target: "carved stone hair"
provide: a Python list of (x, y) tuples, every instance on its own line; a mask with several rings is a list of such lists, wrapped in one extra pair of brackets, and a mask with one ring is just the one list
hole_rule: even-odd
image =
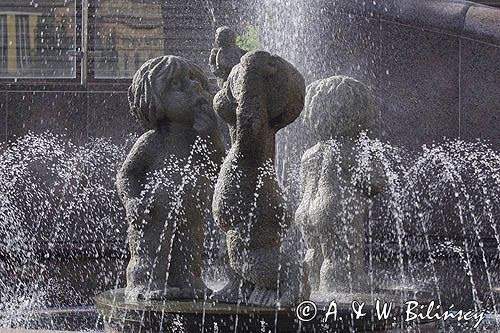
[(363, 131), (367, 130), (376, 134), (378, 130), (380, 116), (373, 96), (367, 86), (360, 82), (352, 78), (344, 76), (334, 76), (312, 82), (307, 88), (304, 111), (301, 116), (302, 122), (309, 130), (310, 135), (315, 136), (315, 141), (320, 141), (327, 140), (333, 137), (342, 136), (356, 137)]
[(180, 72), (185, 71), (187, 75), (191, 75), (196, 78), (207, 93), (209, 92), (209, 83), (201, 69), (184, 58), (170, 55), (151, 59), (145, 62), (134, 75), (132, 82), (128, 90), (128, 99), (131, 113), (138, 122), (146, 129), (153, 129), (158, 127), (158, 122), (168, 120), (166, 116), (166, 111), (161, 102), (160, 94), (164, 91), (161, 87), (165, 87), (169, 82), (158, 82), (158, 78), (166, 73), (165, 77), (169, 81), (177, 77)]
[(216, 35), (223, 43), (228, 44), (224, 46), (233, 45), (235, 45), (236, 44), (237, 34), (230, 28), (226, 26), (223, 26), (216, 29)]

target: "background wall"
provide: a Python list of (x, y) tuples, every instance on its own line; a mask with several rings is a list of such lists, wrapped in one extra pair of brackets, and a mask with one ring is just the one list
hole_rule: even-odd
[[(383, 140), (408, 149), (410, 153), (422, 150), (422, 146), (459, 138), (467, 141), (486, 140), (496, 151), (500, 149), (500, 35), (500, 9), (460, 0), (383, 0), (379, 1), (345, 0), (326, 1), (316, 0), (277, 3), (263, 0), (261, 5), (273, 11), (271, 15), (257, 14), (257, 24), (268, 28), (262, 30), (264, 47), (292, 61), (306, 77), (308, 82), (336, 75), (345, 75), (353, 77), (368, 85), (376, 98), (382, 117)], [(450, 200), (443, 200), (442, 204), (433, 206), (433, 213), (425, 230), (408, 216), (403, 218), (405, 260), (409, 260), (408, 275), (420, 281), (428, 281), (433, 269), (437, 277), (437, 285), (444, 303), (470, 305), (475, 291), (487, 300), (493, 293), (485, 278), (490, 276), (498, 285), (498, 249), (493, 230), (498, 229), (500, 221), (495, 217), (481, 224), (481, 242), (471, 231), (478, 221), (466, 218), (462, 226), (458, 207)], [(301, 198), (300, 185), (295, 181), (302, 152), (311, 146), (306, 137), (304, 146), (300, 138), (308, 135), (286, 130), (278, 133), (278, 153), (282, 152), (278, 165), (278, 173), (291, 188), (292, 201), (297, 205)], [(374, 272), (402, 268), (402, 263), (388, 258), (398, 253), (397, 224), (393, 219), (379, 220), (372, 215), (371, 247), (374, 252)], [(430, 173), (419, 186), (424, 189), (439, 179)], [(471, 273), (464, 268), (463, 261), (457, 253), (470, 255)], [(375, 201), (374, 212), (387, 211), (387, 206)], [(441, 245), (446, 254), (434, 256), (433, 252)], [(430, 239), (430, 249), (421, 247)], [(473, 206), (475, 198), (468, 198), (467, 203)], [(446, 199), (446, 193), (433, 194)], [(435, 264), (428, 263), (430, 257), (435, 258)], [(394, 272), (387, 276), (398, 276)], [(295, 156), (290, 152), (299, 151)]]
[(434, 0), (416, 1), (409, 0), (359, 1), (338, 0), (318, 7), (308, 6), (309, 15), (318, 18), (310, 21), (304, 34), (309, 37), (319, 33), (319, 37), (309, 38), (306, 48), (309, 58), (300, 61), (299, 67), (311, 80), (338, 74), (353, 76), (371, 87), (379, 101), (387, 139), (396, 144), (418, 149), (422, 145), (449, 138), (461, 138), (465, 140), (487, 139), (497, 150), (500, 146), (500, 61), (500, 10), (466, 1), (438, 1)]

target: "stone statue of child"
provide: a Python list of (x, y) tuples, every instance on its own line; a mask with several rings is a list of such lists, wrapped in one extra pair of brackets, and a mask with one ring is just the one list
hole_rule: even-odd
[(214, 97), (214, 108), (219, 116), (229, 125), (232, 146), (223, 164), (216, 186), (213, 203), (213, 212), (215, 220), (226, 234), (230, 266), (235, 271), (229, 282), (216, 296), (218, 300), (233, 303), (239, 302), (262, 306), (290, 305), (309, 295), (307, 285), (302, 279), (297, 254), (292, 254), (281, 251), (282, 239), (293, 218), (281, 188), (277, 180), (274, 167), (275, 151), (275, 135), (277, 131), (291, 123), (300, 113), (303, 107), (305, 91), (305, 84), (302, 75), (290, 64), (281, 58), (262, 51), (248, 53), (241, 58), (241, 62), (233, 69), (223, 89)]
[(322, 138), (317, 144), (305, 152), (302, 158), (302, 169), (304, 192), (302, 200), (295, 214), (296, 223), (303, 226), (305, 239), (309, 249), (306, 258), (311, 284), (323, 291), (362, 291), (366, 289), (368, 279), (365, 272), (364, 255), (365, 229), (372, 197), (381, 191), (385, 183), (385, 179), (381, 166), (373, 156), (366, 156), (360, 166), (360, 147), (356, 143), (364, 131), (375, 133), (378, 115), (371, 93), (361, 82), (344, 76), (335, 76), (325, 79), (316, 81), (308, 85), (304, 111), (301, 117), (302, 124)]
[(224, 83), (227, 79), (233, 67), (239, 64), (241, 57), (247, 52), (236, 45), (236, 40), (237, 36), (235, 32), (227, 26), (217, 28), (215, 38), (215, 47), (211, 51), (209, 63), (212, 72), (217, 78), (219, 88), (222, 88)]
[[(204, 220), (203, 209), (210, 205), (212, 189), (207, 177), (215, 177), (223, 157), (223, 148), (218, 130), (207, 79), (200, 69), (183, 58), (174, 56), (165, 56), (149, 60), (135, 73), (128, 95), (132, 115), (147, 131), (135, 143), (117, 176), (117, 189), (125, 208), (129, 224), (128, 239), (131, 256), (127, 269), (126, 297), (130, 299), (197, 299), (205, 297), (209, 291), (202, 279), (201, 272), (204, 231)], [(207, 146), (211, 153), (201, 152), (195, 149), (197, 141)], [(179, 170), (169, 170), (176, 163), (180, 165)]]

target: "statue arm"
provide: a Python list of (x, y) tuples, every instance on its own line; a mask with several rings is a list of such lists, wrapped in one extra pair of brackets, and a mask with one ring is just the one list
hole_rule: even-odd
[(117, 186), (118, 193), (125, 207), (127, 218), (131, 223), (137, 222), (144, 211), (142, 194), (145, 178), (150, 160), (148, 152), (148, 141), (147, 133), (140, 137), (131, 150), (122, 167), (117, 174), (116, 186)]
[(318, 194), (320, 178), (322, 174), (323, 158), (323, 147), (320, 142), (306, 151), (303, 155), (301, 161), (302, 191), (303, 195), (295, 216), (295, 223), (303, 226), (304, 229), (310, 234), (315, 230), (314, 226), (309, 225), (308, 219), (310, 206)]
[(221, 68), (219, 63), (217, 59), (218, 59), (220, 51), (220, 49), (215, 48), (211, 50), (211, 52), (209, 61), (209, 65), (212, 72), (215, 76), (220, 78), (221, 77), (225, 74), (223, 70)]
[(226, 151), (224, 145), (219, 128), (213, 135), (213, 142), (214, 152), (213, 159), (217, 166), (216, 174), (218, 175), (219, 171), (220, 171), (221, 165), (226, 155)]
[(195, 122), (193, 127), (197, 134), (207, 142), (210, 150), (210, 154), (209, 158), (215, 167), (213, 171), (215, 178), (219, 172), (222, 161), (225, 156), (225, 150), (220, 130), (218, 125), (217, 116), (211, 107), (203, 107), (196, 115)]

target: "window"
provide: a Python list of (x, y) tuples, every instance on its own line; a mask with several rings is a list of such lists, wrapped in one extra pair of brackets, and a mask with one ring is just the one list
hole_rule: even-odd
[(76, 0), (9, 0), (0, 2), (0, 78), (76, 78), (76, 58), (74, 53), (76, 44)]
[(75, 79), (70, 82), (107, 82), (131, 78), (140, 66), (148, 59), (166, 54), (175, 54), (183, 56), (206, 69), (215, 25), (215, 17), (210, 8), (211, 2), (204, 0), (44, 0), (0, 0), (0, 78), (9, 81), (16, 79)]
[(30, 34), (29, 15), (16, 15), (15, 17), (16, 25), (15, 29), (16, 33), (16, 53), (17, 57), (16, 61), (17, 67), (18, 72), (22, 72), (29, 68), (29, 62), (32, 45), (30, 45)]
[(148, 59), (165, 54), (162, 9), (161, 2), (129, 0), (95, 0), (94, 49), (93, 53), (95, 78), (127, 78), (132, 77), (136, 70)]
[(3, 73), (7, 68), (7, 52), (8, 48), (7, 37), (7, 16), (5, 15), (0, 15), (0, 73)]

